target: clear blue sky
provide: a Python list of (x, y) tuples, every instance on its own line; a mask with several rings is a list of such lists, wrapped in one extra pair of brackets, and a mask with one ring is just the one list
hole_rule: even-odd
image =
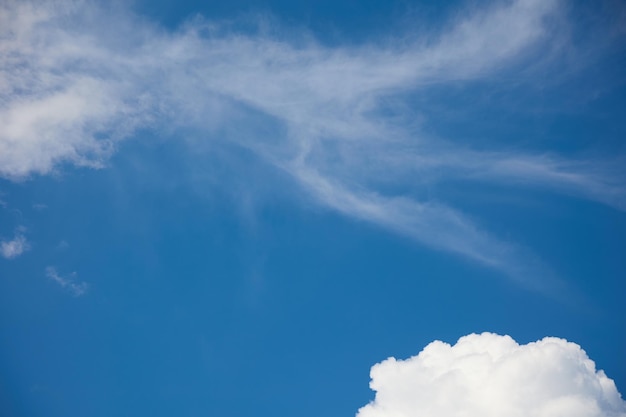
[(351, 416), (375, 397), (368, 385), (370, 367), (389, 357), (408, 358), (436, 339), (451, 343), (470, 333), (492, 332), (509, 335), (522, 345), (551, 335), (579, 344), (622, 393), (626, 391), (626, 123), (626, 8), (618, 2), (556, 2), (270, 1), (205, 2), (160, 0), (135, 2), (132, 6), (90, 3), (73, 7), (9, 1), (0, 14), (0, 151), (0, 415), (13, 416)]

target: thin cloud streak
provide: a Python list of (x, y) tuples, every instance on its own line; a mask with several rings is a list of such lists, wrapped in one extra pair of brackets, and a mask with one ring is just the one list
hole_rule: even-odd
[[(196, 18), (175, 32), (168, 32), (126, 13), (107, 13), (88, 3), (60, 2), (67, 7), (51, 8), (43, 4), (10, 1), (1, 8), (0, 76), (0, 176), (17, 180), (36, 174), (48, 174), (64, 163), (102, 168), (120, 141), (132, 137), (138, 128), (150, 128), (173, 133), (190, 128), (204, 133), (216, 146), (231, 145), (242, 146), (286, 173), (320, 203), (344, 214), (380, 225), (438, 249), (454, 252), (522, 280), (529, 254), (485, 232), (459, 211), (439, 201), (421, 200), (410, 194), (389, 195), (380, 191), (379, 182), (404, 184), (424, 178), (438, 182), (462, 178), (477, 182), (498, 182), (519, 186), (544, 188), (601, 202), (623, 210), (626, 192), (623, 182), (600, 162), (574, 161), (552, 156), (474, 150), (469, 147), (421, 136), (405, 119), (386, 113), (384, 104), (434, 84), (481, 80), (518, 66), (560, 34), (546, 22), (562, 13), (560, 1), (519, 0), (495, 3), (485, 10), (469, 13), (453, 21), (439, 35), (422, 34), (402, 43), (389, 38), (386, 43), (327, 47), (306, 36), (292, 36), (288, 42), (280, 31), (249, 33), (232, 31), (227, 25)], [(255, 133), (255, 126), (268, 122), (281, 127), (271, 139)]]
[(74, 272), (68, 276), (63, 276), (59, 275), (55, 267), (49, 266), (46, 269), (46, 277), (53, 281), (61, 287), (69, 291), (76, 297), (82, 296), (87, 292), (88, 288), (88, 284), (84, 282), (75, 282), (76, 273)]
[(335, 184), (311, 171), (301, 171), (297, 174), (300, 180), (315, 197), (328, 206), (344, 214), (381, 225), (397, 233), (414, 239), (433, 248), (455, 253), (485, 266), (505, 273), (513, 280), (530, 289), (549, 294), (556, 295), (555, 290), (566, 291), (563, 282), (541, 261), (533, 254), (518, 245), (498, 239), (476, 225), (464, 214), (446, 205), (433, 201), (422, 203), (406, 197), (384, 197), (376, 193), (365, 191), (353, 191)]

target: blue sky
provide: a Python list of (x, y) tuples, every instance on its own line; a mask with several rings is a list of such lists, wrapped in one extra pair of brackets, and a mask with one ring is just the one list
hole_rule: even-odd
[[(58, 1), (5, 1), (0, 9), (0, 408), (6, 416), (249, 416), (440, 415), (507, 415), (513, 392), (525, 392), (524, 404), (536, 404), (542, 411), (518, 404), (520, 415), (626, 416), (626, 406), (617, 393), (626, 390), (626, 317), (623, 299), (626, 289), (626, 124), (626, 9), (618, 2), (535, 1), (459, 2), (354, 1), (290, 2), (139, 2), (133, 4)], [(459, 399), (456, 407), (432, 402), (437, 397)], [(458, 379), (445, 384), (431, 373)]]

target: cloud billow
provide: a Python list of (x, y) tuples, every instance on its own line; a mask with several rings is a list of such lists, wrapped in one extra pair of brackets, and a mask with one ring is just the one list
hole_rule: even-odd
[(519, 345), (511, 337), (487, 333), (464, 336), (453, 345), (438, 341), (432, 342), (417, 355), (406, 360), (388, 359), (372, 367), (370, 387), (377, 393), (375, 399), (358, 411), (357, 417), (530, 417), (626, 417), (626, 403), (622, 399), (613, 381), (600, 370), (596, 370), (594, 363), (578, 345), (559, 338), (549, 337), (524, 345)]

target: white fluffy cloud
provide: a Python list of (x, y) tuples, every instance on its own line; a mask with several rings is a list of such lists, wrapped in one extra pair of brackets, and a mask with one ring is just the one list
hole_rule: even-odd
[(560, 338), (550, 337), (521, 346), (510, 337), (487, 333), (464, 336), (453, 345), (438, 341), (432, 342), (417, 355), (406, 360), (388, 359), (372, 367), (370, 387), (377, 392), (374, 401), (359, 410), (356, 417), (618, 417), (626, 417), (626, 406), (614, 384), (601, 370), (597, 371), (594, 363), (580, 346)]
[(7, 259), (11, 259), (19, 256), (30, 248), (30, 246), (26, 238), (22, 234), (18, 232), (12, 240), (2, 240), (0, 243), (0, 253), (3, 257)]

